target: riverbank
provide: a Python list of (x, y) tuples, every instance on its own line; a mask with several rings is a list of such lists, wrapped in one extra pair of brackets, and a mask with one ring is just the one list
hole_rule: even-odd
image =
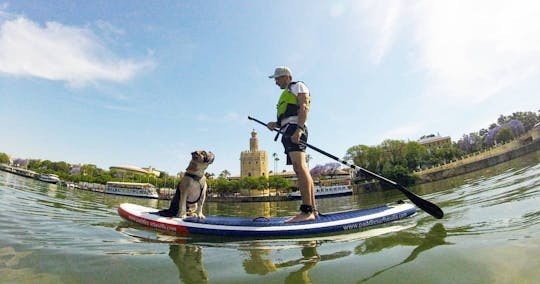
[(469, 173), (496, 165), (519, 157), (536, 151), (540, 150), (540, 139), (531, 140), (517, 139), (506, 144), (498, 146), (482, 152), (467, 156), (440, 166), (420, 171), (414, 173), (418, 178), (420, 184), (436, 181)]
[[(466, 156), (446, 164), (415, 172), (414, 174), (418, 179), (418, 184), (428, 183), (462, 175), (490, 167), (519, 157), (536, 151), (540, 150), (540, 140), (537, 136), (536, 139), (517, 139), (508, 143), (477, 153)], [(289, 195), (282, 195), (270, 194), (251, 196), (244, 195), (238, 196), (214, 196), (210, 195), (206, 198), (208, 202), (267, 202), (290, 201)], [(383, 186), (377, 181), (371, 181), (366, 183), (358, 184), (353, 185), (353, 193), (358, 194), (375, 191), (384, 190)], [(0, 170), (31, 178), (37, 179), (40, 174), (30, 171), (2, 164), (0, 164)], [(76, 188), (84, 190), (89, 190), (104, 193), (104, 185), (84, 183), (80, 182)], [(170, 200), (175, 190), (170, 188), (161, 188), (159, 199), (166, 200)]]

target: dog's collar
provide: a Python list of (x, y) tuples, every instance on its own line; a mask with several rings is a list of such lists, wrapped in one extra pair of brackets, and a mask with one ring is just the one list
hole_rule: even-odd
[(202, 178), (202, 176), (198, 176), (194, 174), (188, 173), (187, 172), (183, 175), (189, 177), (197, 181), (200, 181)]

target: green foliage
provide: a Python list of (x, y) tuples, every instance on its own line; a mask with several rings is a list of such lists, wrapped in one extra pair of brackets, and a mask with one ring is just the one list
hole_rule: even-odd
[(223, 177), (208, 180), (208, 183), (211, 190), (217, 192), (221, 195), (230, 195), (233, 193), (238, 192), (242, 189), (255, 189), (259, 190), (271, 188), (280, 189), (285, 189), (291, 187), (291, 181), (288, 180), (280, 176), (270, 176), (269, 178), (263, 177), (245, 177), (238, 180), (229, 180)]
[(510, 127), (504, 127), (497, 133), (496, 137), (496, 141), (497, 141), (500, 143), (505, 143), (511, 141), (514, 137), (514, 136)]
[(405, 149), (405, 153), (404, 158), (406, 162), (406, 168), (408, 169), (412, 169), (412, 170), (420, 168), (421, 166), (428, 154), (427, 148), (417, 142), (410, 142), (406, 144)]
[(228, 170), (224, 170), (219, 174), (219, 178), (225, 178), (225, 179), (231, 176), (231, 174)]
[(265, 180), (261, 180), (260, 178), (250, 177), (245, 177), (241, 179), (240, 180), (240, 188), (245, 189), (263, 189), (267, 188), (267, 181), (265, 177), (261, 177)]
[(415, 183), (415, 179), (412, 173), (417, 169), (449, 161), (456, 158), (460, 152), (456, 144), (448, 145), (429, 150), (424, 146), (415, 141), (405, 142), (397, 140), (386, 140), (380, 145), (371, 147), (363, 145), (357, 145), (352, 147), (347, 150), (346, 158), (353, 160), (355, 164), (376, 173), (381, 173), (388, 178), (406, 186), (411, 185)]
[(270, 176), (268, 180), (269, 186), (269, 188), (281, 189), (285, 189), (288, 188), (292, 186), (292, 182), (291, 181), (280, 176)]
[(9, 164), (10, 162), (9, 156), (8, 155), (4, 153), (0, 153), (0, 163)]
[(411, 174), (410, 170), (403, 166), (399, 165), (394, 165), (396, 166), (391, 166), (385, 167), (384, 171), (383, 172), (383, 176), (384, 176), (401, 184), (406, 186), (415, 184), (416, 181), (414, 176)]
[[(392, 180), (404, 185), (409, 185), (414, 184), (415, 180), (412, 174), (415, 170), (447, 163), (465, 154), (485, 149), (485, 142), (486, 138), (494, 129), (501, 128), (494, 139), (499, 142), (507, 142), (516, 137), (511, 127), (513, 121), (518, 120), (523, 124), (523, 128), (527, 131), (540, 121), (540, 116), (533, 112), (516, 112), (509, 116), (505, 116), (501, 115), (498, 119), (497, 123), (492, 123), (488, 129), (482, 129), (477, 132), (466, 135), (456, 143), (431, 149), (428, 149), (417, 142), (405, 142), (397, 140), (386, 140), (377, 146), (356, 145), (349, 148), (346, 153), (344, 159), (351, 161), (355, 164), (376, 173), (380, 173)], [(422, 138), (435, 136), (432, 134)]]
[[(527, 111), (529, 112), (516, 112), (508, 116), (500, 115), (496, 123), (491, 124), (488, 129), (482, 129), (477, 132), (474, 132), (464, 136), (457, 142), (462, 150), (467, 154), (484, 150), (490, 147), (495, 143), (507, 142), (515, 138), (525, 132), (531, 130), (536, 123), (540, 122), (540, 115), (534, 112)], [(510, 133), (503, 128), (510, 128)], [(503, 133), (499, 135), (499, 131), (503, 131)]]
[(515, 112), (508, 116), (500, 115), (497, 121), (498, 125), (503, 125), (514, 119), (516, 119), (522, 122), (524, 126), (525, 131), (527, 131), (531, 130), (534, 125), (539, 122), (540, 122), (540, 116), (533, 112), (529, 111), (525, 112)]

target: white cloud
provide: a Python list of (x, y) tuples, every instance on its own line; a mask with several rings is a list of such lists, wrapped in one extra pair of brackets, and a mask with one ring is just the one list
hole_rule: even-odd
[(518, 3), (506, 1), (482, 1), (448, 2), (434, 1), (418, 6), (417, 15), (416, 38), (419, 50), (418, 55), (420, 67), (428, 72), (429, 78), (427, 92), (432, 95), (443, 95), (462, 101), (481, 102), (503, 91), (507, 88), (538, 76), (540, 60), (540, 12), (537, 2), (522, 1)]
[(204, 113), (200, 113), (196, 115), (196, 120), (199, 121), (203, 122), (222, 123), (239, 122), (243, 123), (247, 120), (247, 116), (244, 116), (239, 114), (235, 112), (229, 112), (222, 115), (215, 114), (213, 115), (209, 115)]
[(50, 80), (65, 81), (74, 86), (83, 86), (89, 83), (101, 80), (119, 82), (125, 81), (130, 79), (143, 69), (152, 65), (152, 62), (140, 62), (128, 59), (117, 59), (112, 54), (89, 29), (66, 26), (56, 22), (47, 22), (43, 27), (23, 17), (10, 18), (4, 17), (0, 22), (0, 73), (16, 76), (31, 76)]
[(396, 30), (400, 16), (401, 12), (401, 6), (400, 1), (391, 1), (385, 10), (383, 14), (380, 15), (380, 23), (378, 23), (378, 29), (380, 29), (380, 33), (377, 33), (378, 37), (375, 41), (376, 45), (373, 50), (371, 55), (374, 63), (379, 64), (382, 58), (394, 42), (395, 38)]
[[(374, 34), (373, 59), (376, 64), (395, 48), (408, 47), (411, 55), (410, 60), (411, 68), (426, 73), (425, 90), (426, 95), (441, 98), (448, 98), (457, 103), (480, 103), (494, 96), (503, 94), (507, 88), (533, 80), (540, 75), (540, 1), (507, 1), (501, 0), (479, 1), (457, 1), (420, 1), (400, 6), (398, 2), (369, 2), (361, 7), (362, 12), (369, 21), (366, 25)], [(398, 36), (402, 44), (396, 47), (394, 38)]]
[(229, 122), (240, 122), (242, 123), (247, 121), (247, 116), (241, 115), (239, 113), (233, 112), (229, 112), (225, 114), (223, 120)]
[(417, 139), (414, 137), (419, 137), (421, 132), (425, 127), (424, 123), (420, 122), (412, 122), (412, 123), (391, 129), (381, 134), (379, 139), (381, 142), (385, 139), (390, 139), (403, 140), (405, 136), (413, 140)]

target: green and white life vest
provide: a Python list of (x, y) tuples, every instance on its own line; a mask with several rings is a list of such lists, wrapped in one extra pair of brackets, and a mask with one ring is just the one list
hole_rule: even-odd
[(282, 121), (286, 118), (299, 115), (298, 114), (299, 105), (297, 96), (290, 90), (291, 86), (298, 82), (291, 82), (286, 89), (284, 89), (278, 101), (277, 108), (277, 121), (280, 126)]

